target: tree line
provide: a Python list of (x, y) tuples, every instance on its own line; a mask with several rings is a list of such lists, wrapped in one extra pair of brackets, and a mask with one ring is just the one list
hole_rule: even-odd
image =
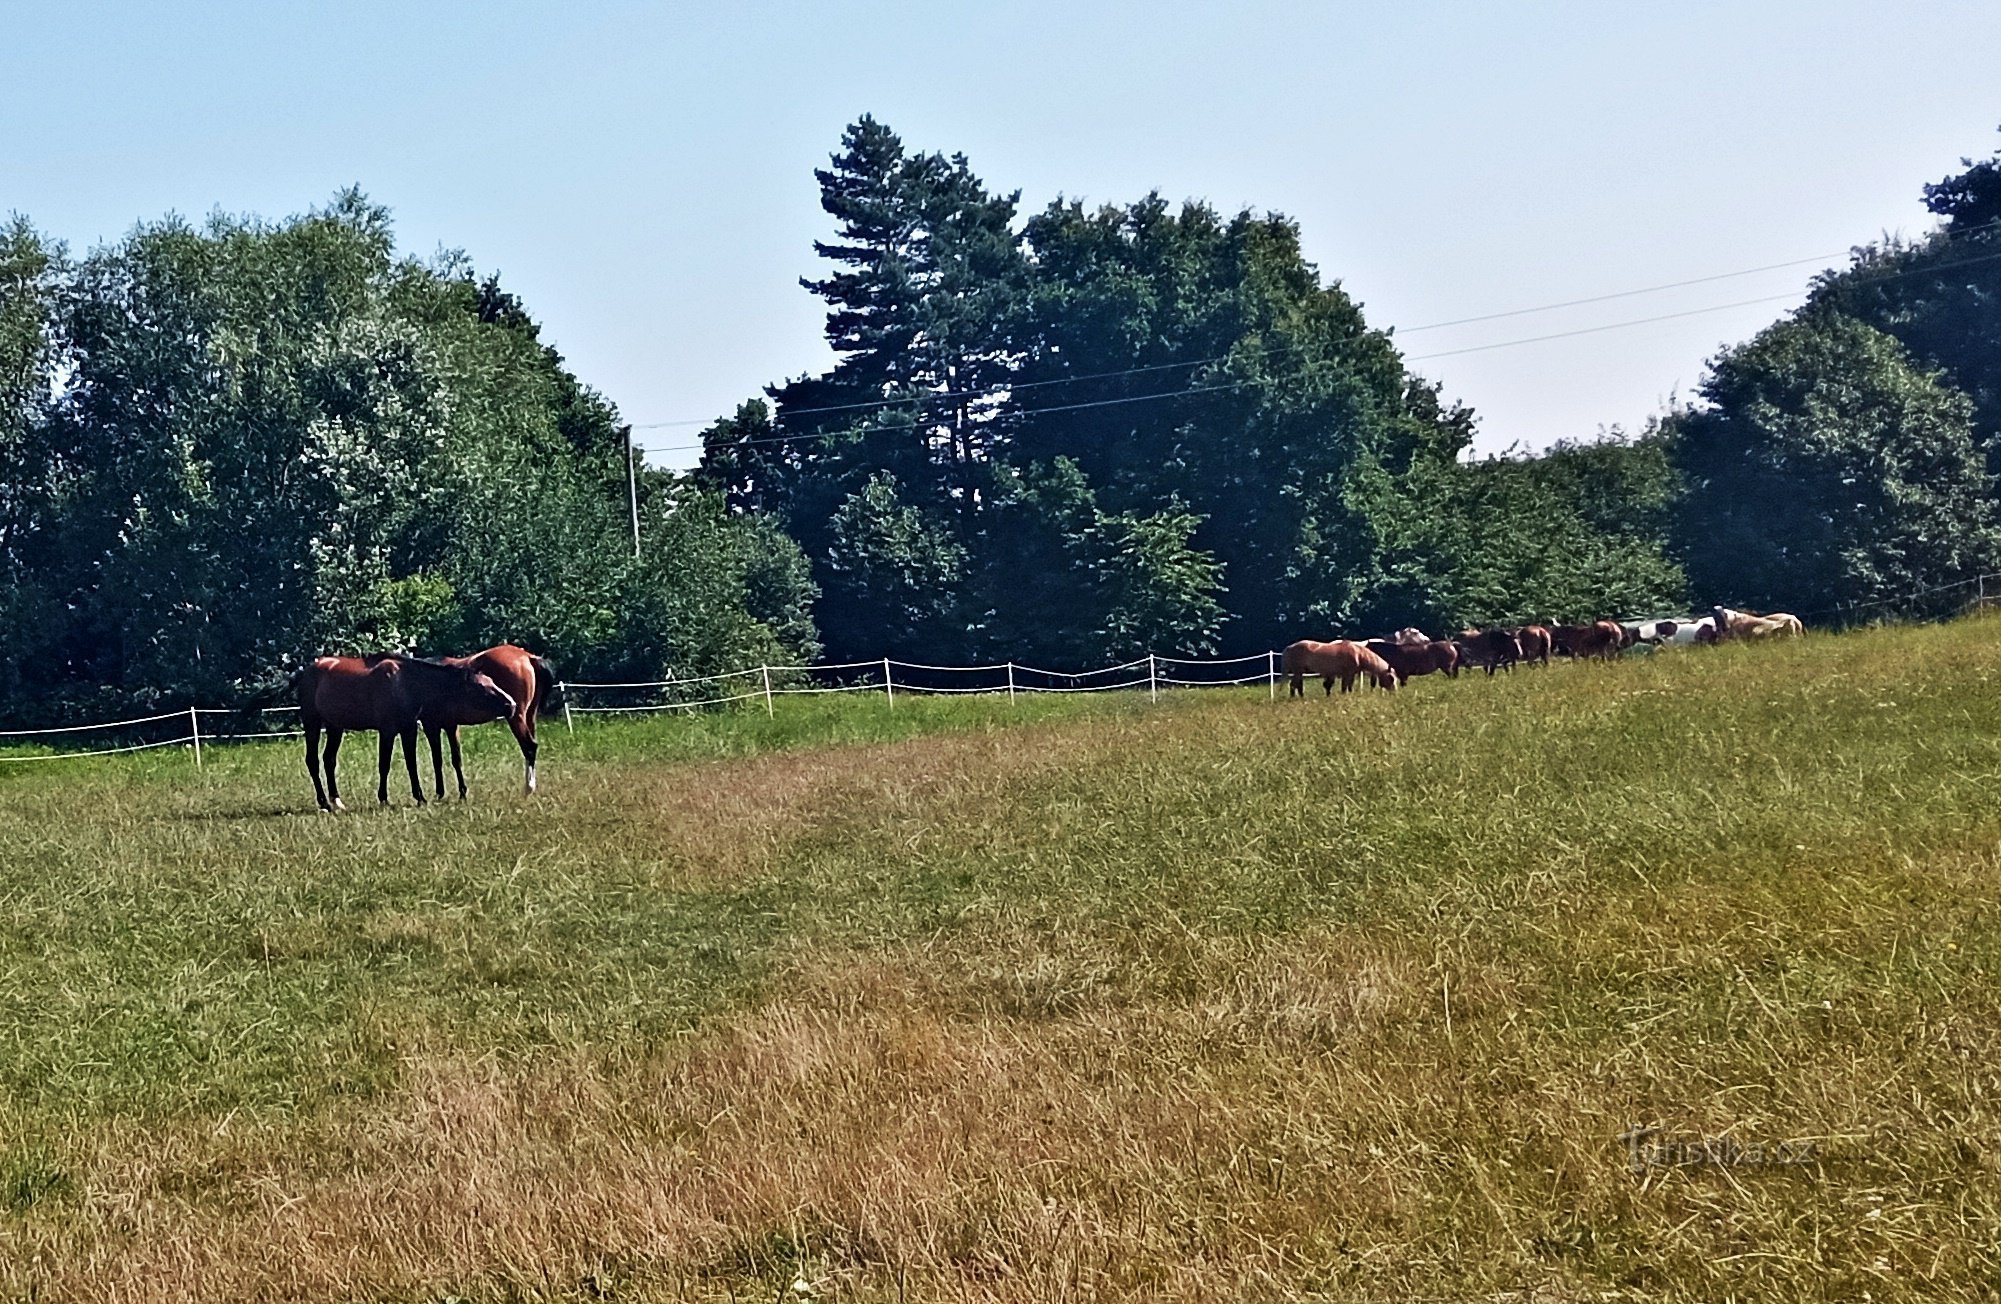
[(99, 718), (137, 706), (239, 702), (318, 651), (471, 650), (510, 638), (548, 654), (569, 676), (656, 677), (817, 655), (810, 565), (766, 518), (737, 515), (685, 479), (647, 469), (639, 481), (643, 550), (635, 556), (627, 518), (626, 433), (613, 406), (570, 373), (515, 297), (454, 254), (425, 263), (396, 255), (386, 211), (349, 192), (323, 210), (275, 224), (219, 216), (200, 226), (168, 218), (76, 259), (18, 217), (0, 232), (0, 700), (10, 719)]
[(1632, 435), (1556, 445), (1541, 454), (1468, 459), (1475, 415), (1408, 368), (1394, 338), (1304, 257), (1297, 223), (1278, 215), (1145, 198), (1096, 208), (1061, 199), (1032, 214), (981, 180), (964, 157), (912, 150), (885, 124), (863, 117), (817, 176), (833, 237), (817, 244), (832, 368), (774, 384), (705, 431), (695, 472), (637, 471), (642, 547), (635, 556), (627, 518), (627, 432), (614, 405), (571, 373), (518, 299), (457, 254), (421, 261), (397, 254), (386, 212), (354, 192), (290, 221), (163, 219), (77, 258), (18, 217), (0, 233), (0, 703), (15, 720), (162, 702), (238, 700), (311, 651), (387, 647), (454, 651), (512, 638), (551, 655), (570, 678), (652, 679), (797, 658), (1026, 661), (1080, 667), (1152, 651), (1256, 653), (1303, 635), (1668, 612), (1694, 603), (1843, 610), (1980, 573), (2001, 559), (1995, 476), (2001, 455), (2001, 166), (1989, 159), (1924, 190), (1942, 227), (1917, 241), (1879, 241), (1815, 282), (1807, 307), (1714, 359), (1695, 399)]

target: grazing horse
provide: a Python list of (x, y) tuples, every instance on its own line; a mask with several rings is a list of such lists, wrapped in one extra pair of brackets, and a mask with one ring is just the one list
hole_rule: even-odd
[(1549, 665), (1553, 645), (1551, 631), (1543, 625), (1530, 624), (1513, 631), (1524, 663)]
[[(379, 735), (378, 801), (388, 804), (387, 780), (397, 737), (402, 738), (413, 798), (420, 806), (425, 800), (418, 777), (415, 752), (418, 721), (425, 713), (449, 710), (484, 720), (506, 718), (515, 711), (515, 701), (486, 676), (464, 666), (450, 666), (398, 656), (321, 657), (292, 676), (291, 686), (297, 695), (305, 732), (306, 762), (321, 810), (345, 809), (338, 790), (337, 757), (345, 731), (374, 729)], [(320, 740), (323, 729), (327, 735), (324, 752), (325, 782), (322, 786)]]
[[(505, 717), (525, 760), (524, 792), (531, 795), (537, 791), (537, 753), (536, 726), (539, 712), (553, 701), (557, 684), (548, 661), (515, 645), (503, 644), (464, 658), (442, 657), (443, 665), (466, 666), (486, 676), (513, 699), (515, 709)], [(441, 732), (449, 737), (451, 757), (460, 799), (467, 795), (458, 728), (483, 723), (495, 718), (440, 704), (424, 716), (421, 720), (428, 738), (438, 798), (445, 796), (440, 744)]]
[(1350, 692), (1356, 679), (1366, 677), (1382, 689), (1393, 690), (1397, 685), (1397, 675), (1380, 656), (1366, 647), (1347, 640), (1328, 642), (1301, 640), (1286, 646), (1282, 655), (1282, 671), (1291, 680), (1290, 697), (1304, 697), (1303, 680), (1309, 674), (1321, 676), (1325, 693), (1331, 697), (1333, 683), (1339, 678), (1344, 694)]
[(1449, 678), (1458, 678), (1461, 652), (1454, 643), (1444, 640), (1429, 640), (1419, 643), (1392, 642), (1385, 640), (1371, 640), (1364, 646), (1387, 663), (1401, 682), (1420, 675), (1442, 672)]
[(1711, 610), (1720, 637), (1754, 639), (1772, 637), (1793, 637), (1803, 634), (1803, 623), (1794, 615), (1784, 612), (1759, 615), (1718, 606)]
[(1510, 670), (1522, 657), (1522, 647), (1511, 631), (1501, 628), (1480, 629), (1468, 628), (1461, 631), (1457, 643), (1463, 661), (1468, 664), (1484, 666), (1489, 678), (1498, 670)]
[(1628, 630), (1616, 621), (1599, 620), (1584, 628), (1574, 643), (1575, 655), (1580, 658), (1613, 659), (1629, 644)]
[(1627, 629), (1616, 621), (1600, 620), (1585, 624), (1555, 626), (1551, 629), (1553, 650), (1558, 654), (1578, 659), (1588, 658), (1611, 659), (1632, 642)]

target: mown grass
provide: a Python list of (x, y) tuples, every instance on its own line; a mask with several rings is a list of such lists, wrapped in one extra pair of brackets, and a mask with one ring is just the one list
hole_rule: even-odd
[[(468, 805), (314, 816), (294, 745), (215, 753), (199, 776), (176, 754), (0, 769), (0, 1283), (15, 1293), (93, 1297), (697, 1298), (780, 1292), (859, 1298), (1299, 1297), (1441, 1299), (1986, 1298), (2001, 1275), (2001, 881), (2001, 625), (1982, 620), (1531, 672), (1275, 706), (1261, 689), (1029, 701), (880, 698), (781, 703), (779, 714), (664, 718), (548, 732), (542, 796), (525, 800), (505, 735), (479, 736)], [(1725, 1137), (1806, 1163), (1633, 1164), (1632, 1128), (1653, 1144)]]

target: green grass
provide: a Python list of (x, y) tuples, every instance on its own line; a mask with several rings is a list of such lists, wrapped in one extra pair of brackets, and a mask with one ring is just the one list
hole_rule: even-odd
[(316, 812), (298, 741), (209, 748), (200, 772), (183, 749), (0, 769), (0, 1095), (14, 1114), (157, 1117), (302, 1108), (383, 1088), (412, 1042), (477, 1050), (616, 1044), (647, 1047), (685, 1031), (700, 1014), (744, 996), (769, 947), (801, 926), (792, 875), (669, 887), (686, 857), (658, 839), (660, 808), (642, 799), (710, 783), (697, 763), (810, 747), (882, 745), (930, 734), (1049, 721), (1130, 718), (1141, 703), (1132, 697), (940, 698), (906, 694), (891, 710), (881, 697), (783, 699), (776, 717), (759, 710), (609, 720), (582, 717), (573, 736), (559, 719), (543, 723), (543, 794), (521, 796), (519, 751), (501, 729), (466, 732), (471, 801), (413, 806), (399, 755), (388, 810), (375, 805), (373, 746), (347, 746), (341, 764), (351, 811), (336, 817)]
[[(511, 740), (495, 729), (470, 736), (471, 802), (316, 813), (295, 744), (213, 749), (199, 774), (179, 752), (0, 768), (0, 1244), (41, 1256), (0, 1284), (58, 1292), (150, 1280), (160, 1293), (676, 1297), (813, 1287), (858, 1298), (1293, 1295), (1375, 1298), (1981, 1297), (2001, 1275), (2001, 628), (1976, 621), (1413, 684), (1406, 692), (1271, 703), (1263, 688), (1035, 699), (801, 698), (751, 712), (544, 725), (543, 794), (524, 799)], [(1812, 1143), (1810, 1163), (1631, 1167), (1621, 1135), (1638, 1126), (1669, 1140)], [(242, 1262), (296, 1208), (314, 1211), (289, 1277)], [(373, 760), (349, 748), (347, 792), (368, 794)]]

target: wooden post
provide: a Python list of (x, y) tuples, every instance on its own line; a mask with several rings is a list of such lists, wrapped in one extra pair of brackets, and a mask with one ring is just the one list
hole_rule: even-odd
[(764, 699), (766, 703), (768, 717), (774, 716), (775, 712), (773, 706), (772, 693), (768, 666), (761, 666)]
[(1276, 701), (1277, 670), (1277, 652), (1268, 650), (1268, 674), (1270, 686), (1270, 700)]
[(1014, 704), (1016, 699), (1015, 670), (1014, 662), (1010, 661), (1007, 665), (1008, 693), (1010, 704)]
[(198, 769), (203, 767), (197, 708), (190, 706), (189, 711), (194, 757)]
[(1157, 703), (1158, 697), (1157, 667), (1155, 654), (1149, 653), (1148, 661), (1149, 671), (1149, 688), (1151, 701)]
[(563, 709), (566, 728), (569, 734), (574, 735), (574, 726), (570, 706), (570, 696), (567, 685), (559, 683), (558, 690), (563, 696)]
[(894, 702), (894, 693), (890, 659), (886, 657), (882, 661), (885, 681), (885, 687), (889, 705), (893, 710)]

